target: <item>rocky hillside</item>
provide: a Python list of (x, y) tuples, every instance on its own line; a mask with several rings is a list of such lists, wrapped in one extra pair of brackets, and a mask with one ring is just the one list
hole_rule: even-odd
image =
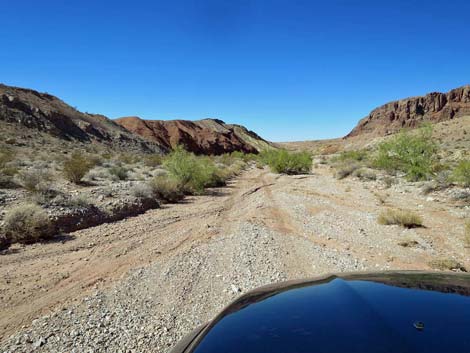
[(384, 136), (398, 131), (403, 128), (412, 128), (417, 126), (422, 122), (426, 121), (433, 122), (439, 122), (458, 118), (470, 115), (470, 85), (454, 89), (446, 93), (430, 93), (424, 96), (414, 97), (391, 102), (375, 109), (366, 117), (359, 121), (358, 125), (346, 136), (346, 138), (365, 134), (369, 134), (373, 136)]
[(150, 151), (161, 151), (159, 146), (131, 133), (105, 116), (83, 113), (68, 105), (56, 97), (46, 93), (40, 93), (33, 90), (8, 86), (0, 84), (0, 130), (4, 139), (20, 139), (26, 142), (45, 137), (55, 138), (51, 140), (68, 141), (75, 143), (93, 143), (123, 150)]
[(269, 147), (271, 145), (253, 132), (248, 130), (243, 126), (227, 124), (220, 120), (214, 119), (206, 119), (197, 121), (177, 120), (144, 120), (138, 117), (124, 117), (116, 120), (118, 124), (130, 131), (141, 136), (147, 140), (155, 142), (163, 148), (169, 149), (181, 144), (188, 150), (198, 154), (211, 154), (216, 155), (235, 151), (239, 151), (247, 153), (256, 153), (261, 149)]

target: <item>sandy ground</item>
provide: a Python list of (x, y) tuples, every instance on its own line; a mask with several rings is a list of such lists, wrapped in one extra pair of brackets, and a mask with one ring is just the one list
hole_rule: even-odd
[[(468, 212), (449, 201), (421, 195), (415, 185), (403, 183), (386, 190), (380, 181), (365, 182), (353, 179), (335, 180), (329, 167), (321, 165), (310, 175), (296, 176), (275, 175), (264, 169), (252, 168), (224, 188), (211, 189), (206, 196), (190, 197), (182, 203), (150, 211), (142, 215), (111, 224), (107, 224), (65, 235), (56, 241), (22, 247), (16, 246), (0, 257), (1, 274), (0, 283), (0, 352), (40, 350), (62, 352), (77, 351), (165, 351), (196, 325), (208, 320), (240, 294), (263, 284), (342, 271), (404, 269), (429, 269), (429, 260), (440, 258), (453, 258), (470, 268), (470, 253), (463, 243), (464, 219)], [(423, 217), (425, 227), (412, 229), (379, 225), (376, 216), (386, 207), (398, 207), (413, 210)], [(404, 247), (397, 244), (405, 239), (417, 241), (414, 246)]]

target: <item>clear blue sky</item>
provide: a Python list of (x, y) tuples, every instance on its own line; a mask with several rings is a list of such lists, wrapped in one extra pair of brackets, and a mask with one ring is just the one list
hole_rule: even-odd
[(470, 0), (429, 1), (352, 1), (240, 0), (94, 1), (23, 0), (4, 2), (0, 14), (0, 82), (49, 92), (84, 111), (101, 113), (113, 118), (129, 115), (137, 115), (147, 119), (193, 119), (217, 117), (229, 122), (244, 124), (272, 141), (303, 140), (343, 136), (373, 108), (394, 99), (436, 91), (444, 91), (470, 82)]

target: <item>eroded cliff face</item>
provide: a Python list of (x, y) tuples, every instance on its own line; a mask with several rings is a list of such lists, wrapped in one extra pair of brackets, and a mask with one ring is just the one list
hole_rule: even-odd
[(237, 151), (248, 153), (258, 153), (259, 146), (268, 143), (259, 136), (243, 127), (236, 125), (227, 124), (220, 120), (214, 119), (206, 119), (197, 121), (177, 120), (144, 120), (138, 117), (126, 117), (115, 120), (119, 124), (130, 131), (150, 141), (155, 142), (164, 148), (170, 149), (175, 147), (180, 144), (186, 149), (197, 154), (217, 155)]
[(384, 136), (398, 131), (403, 128), (413, 128), (418, 126), (423, 122), (438, 122), (458, 118), (462, 116), (470, 115), (470, 85), (454, 89), (446, 93), (430, 93), (424, 96), (408, 98), (388, 103), (375, 109), (366, 117), (359, 121), (358, 125), (346, 136), (346, 138), (356, 136), (363, 134), (371, 134), (374, 136)]

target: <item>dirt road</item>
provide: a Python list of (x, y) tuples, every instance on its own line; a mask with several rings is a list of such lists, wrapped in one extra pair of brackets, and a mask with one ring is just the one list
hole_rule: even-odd
[[(1, 314), (0, 319), (1, 352), (19, 352), (32, 350), (62, 352), (164, 352), (192, 328), (214, 316), (217, 312), (240, 294), (263, 284), (339, 271), (402, 269), (429, 269), (428, 262), (434, 258), (455, 258), (466, 265), (470, 265), (470, 255), (463, 245), (463, 211), (444, 200), (432, 200), (420, 194), (415, 186), (404, 184), (386, 190), (380, 181), (335, 180), (327, 166), (321, 166), (310, 176), (280, 176), (261, 169), (251, 169), (224, 188), (212, 189), (206, 196), (190, 197), (183, 203), (165, 206), (137, 217), (76, 232), (54, 242), (14, 248), (0, 257), (1, 272), (0, 291)], [(376, 224), (377, 214), (385, 207), (400, 207), (415, 210), (424, 218), (425, 228), (411, 229)], [(407, 239), (416, 242), (410, 247), (399, 246), (399, 242)]]

